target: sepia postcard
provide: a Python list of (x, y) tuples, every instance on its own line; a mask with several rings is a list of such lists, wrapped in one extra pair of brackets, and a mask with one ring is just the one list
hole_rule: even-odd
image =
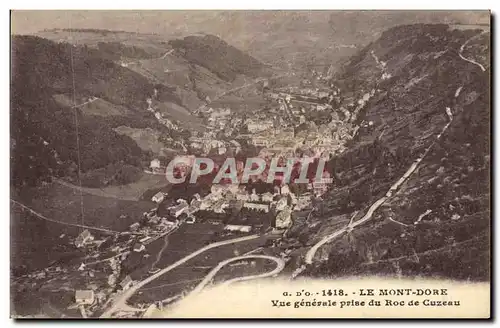
[(491, 319), (491, 186), (491, 50), (490, 11), (401, 11), (157, 10), (153, 11), (91, 10), (11, 10), (10, 159), (10, 318), (107, 318), (450, 318)]

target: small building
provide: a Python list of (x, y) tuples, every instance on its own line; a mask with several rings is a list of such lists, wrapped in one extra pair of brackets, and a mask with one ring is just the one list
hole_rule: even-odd
[(218, 225), (222, 224), (222, 221), (217, 219), (208, 219), (207, 222), (213, 225)]
[(94, 291), (92, 290), (76, 290), (75, 293), (75, 302), (79, 305), (89, 305), (93, 304), (95, 300)]
[(271, 142), (269, 138), (268, 137), (260, 136), (256, 136), (252, 138), (252, 143), (254, 146), (258, 146), (265, 147), (269, 146)]
[(291, 209), (287, 207), (276, 215), (275, 226), (278, 229), (285, 229), (289, 227), (292, 223), (291, 213), (292, 213)]
[(259, 201), (260, 199), (260, 197), (257, 193), (256, 195), (256, 191), (254, 188), (252, 191), (252, 194), (250, 194), (250, 201), (255, 202)]
[(152, 170), (159, 169), (160, 169), (161, 165), (161, 163), (159, 159), (153, 159), (150, 163), (150, 167)]
[(224, 190), (225, 192), (226, 187), (224, 185), (218, 184), (213, 184), (211, 187), (211, 194), (217, 195), (223, 193)]
[(145, 245), (141, 243), (136, 243), (133, 248), (133, 251), (136, 252), (141, 252), (145, 250)]
[(246, 202), (243, 205), (243, 207), (249, 209), (258, 211), (262, 211), (266, 213), (269, 212), (269, 205), (267, 204), (262, 204)]
[(129, 230), (134, 232), (138, 230), (140, 226), (140, 224), (141, 223), (137, 222), (129, 226)]
[(313, 188), (315, 194), (320, 195), (324, 194), (328, 189), (329, 184), (333, 183), (332, 182), (332, 178), (331, 180), (330, 175), (328, 172), (323, 172), (323, 177), (319, 179), (315, 179), (312, 183), (312, 190)]
[(116, 281), (117, 279), (115, 274), (110, 274), (108, 277), (108, 281), (107, 281), (109, 286), (114, 287), (116, 285)]
[(286, 195), (290, 193), (290, 190), (288, 185), (286, 184), (282, 186), (280, 190), (280, 193), (284, 195)]
[(238, 191), (240, 192), (236, 193), (236, 200), (242, 201), (246, 201), (249, 200), (249, 194), (244, 191)]
[(263, 202), (267, 202), (269, 203), (273, 201), (274, 195), (272, 193), (268, 192), (267, 192), (263, 194), (262, 195), (262, 200)]
[(270, 129), (274, 127), (274, 122), (271, 120), (266, 120), (268, 121), (264, 121), (254, 122), (252, 121), (247, 123), (247, 130), (251, 133), (253, 133), (263, 131)]
[(88, 229), (86, 229), (79, 235), (78, 236), (75, 241), (75, 246), (78, 248), (82, 247), (87, 243), (95, 239), (94, 238)]
[(129, 275), (127, 275), (119, 284), (122, 289), (122, 290), (126, 290), (130, 288), (133, 284), (133, 281)]
[(224, 230), (229, 231), (235, 231), (244, 232), (246, 233), (251, 232), (252, 228), (251, 226), (247, 225), (226, 225), (224, 228)]
[(276, 211), (280, 211), (284, 210), (287, 206), (288, 201), (287, 197), (282, 197), (276, 202), (275, 207)]
[(151, 200), (154, 202), (159, 203), (161, 203), (165, 198), (165, 194), (163, 192), (159, 192), (157, 193), (153, 196)]
[(189, 215), (195, 213), (200, 210), (202, 202), (202, 201), (197, 199), (193, 199), (190, 204), (188, 208), (185, 213)]
[(181, 203), (177, 205), (170, 208), (169, 207), (170, 215), (172, 216), (176, 218), (177, 218), (189, 208), (187, 207), (189, 207), (187, 203)]

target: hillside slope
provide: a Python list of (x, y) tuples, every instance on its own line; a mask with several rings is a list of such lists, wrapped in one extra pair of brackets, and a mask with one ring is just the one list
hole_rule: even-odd
[[(389, 197), (373, 214), (370, 220), (319, 249), (312, 267), (307, 274), (325, 276), (377, 274), (400, 275), (419, 275), (466, 279), (488, 280), (489, 276), (490, 182), (490, 102), (489, 33), (478, 30), (453, 30), (446, 25), (409, 25), (392, 28), (351, 58), (335, 81), (347, 92), (342, 106), (350, 109), (358, 123), (372, 121), (373, 129), (361, 128), (346, 153), (331, 162), (337, 183), (325, 198), (325, 205), (305, 230), (295, 226), (295, 235), (311, 245), (349, 222), (349, 218), (354, 215), (354, 222), (367, 213), (369, 207), (384, 196), (392, 185), (401, 178), (415, 160), (426, 154), (416, 169), (394, 194), (388, 192)], [(461, 58), (461, 47), (472, 38), (475, 40), (477, 56), (482, 61), (485, 71), (475, 64)], [(436, 137), (447, 127), (441, 138)], [(366, 102), (357, 102), (365, 96)]]
[[(76, 45), (85, 45), (100, 57), (114, 62), (139, 74), (155, 84), (161, 84), (169, 86), (179, 101), (175, 103), (190, 112), (195, 110), (207, 100), (207, 95), (211, 100), (226, 91), (242, 85), (258, 77), (268, 76), (272, 75), (272, 70), (245, 52), (228, 43), (216, 36), (208, 34), (202, 34), (190, 35), (183, 38), (175, 38), (154, 34), (133, 33), (122, 31), (91, 29), (76, 29), (51, 29), (38, 32), (37, 35), (56, 42), (66, 42)], [(190, 119), (183, 115), (175, 115), (171, 117), (178, 120)]]
[[(332, 11), (322, 10), (238, 10), (140, 11), (97, 11), (82, 12), (48, 11), (41, 17), (34, 12), (26, 11), (14, 11), (12, 15), (12, 28), (15, 33), (30, 33), (47, 28), (64, 28), (71, 26), (82, 29), (90, 26), (103, 29), (116, 29), (121, 22), (132, 21), (138, 23), (128, 27), (132, 33), (101, 30), (97, 37), (86, 37), (87, 40), (110, 36), (121, 42), (137, 38), (139, 33), (149, 34), (148, 39), (142, 44), (147, 45), (152, 37), (160, 36), (165, 39), (178, 38), (200, 32), (216, 35), (238, 48), (249, 53), (262, 62), (284, 67), (290, 62), (293, 68), (307, 64), (334, 63), (340, 59), (353, 54), (356, 49), (345, 47), (353, 45), (361, 47), (379, 36), (381, 32), (393, 26), (417, 23), (435, 23), (439, 22), (469, 24), (480, 21), (487, 23), (490, 13), (486, 11), (420, 11), (370, 10), (362, 11), (336, 10)], [(65, 33), (60, 32), (54, 37), (63, 38)], [(48, 35), (50, 30), (40, 35)]]
[[(64, 43), (58, 44), (42, 38), (27, 36), (13, 36), (12, 41), (11, 114), (11, 179), (14, 186), (34, 185), (53, 176), (74, 176), (80, 160), (82, 173), (120, 163), (139, 167), (142, 161), (148, 159), (148, 154), (140, 149), (133, 140), (126, 136), (119, 135), (112, 128), (123, 125), (140, 128), (151, 127), (161, 129), (162, 127), (151, 114), (146, 112), (146, 99), (153, 91), (155, 87), (160, 89), (161, 97), (173, 103), (180, 102), (166, 87), (161, 88), (154, 85), (141, 75), (100, 57), (99, 53), (84, 46), (74, 46)], [(111, 116), (99, 117), (81, 107), (75, 109), (65, 100), (74, 98), (79, 104), (89, 97), (101, 98)]]
[(169, 43), (173, 48), (181, 51), (186, 59), (193, 63), (200, 65), (208, 69), (224, 80), (231, 81), (235, 79), (238, 74), (247, 75), (253, 77), (257, 77), (262, 71), (264, 65), (254, 58), (238, 49), (228, 44), (224, 41), (217, 37), (212, 35), (207, 35), (203, 36), (188, 36), (183, 39), (171, 40)]

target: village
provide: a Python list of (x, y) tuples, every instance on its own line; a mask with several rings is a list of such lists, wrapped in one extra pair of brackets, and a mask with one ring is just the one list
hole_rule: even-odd
[[(264, 157), (270, 154), (275, 156), (295, 154), (299, 152), (306, 152), (309, 156), (326, 158), (340, 154), (346, 150), (345, 144), (355, 137), (360, 127), (372, 127), (374, 122), (357, 122), (357, 118), (367, 102), (374, 96), (377, 90), (373, 89), (365, 94), (359, 99), (355, 99), (351, 92), (345, 92), (332, 81), (331, 67), (324, 73), (314, 70), (296, 86), (270, 88), (267, 79), (261, 84), (262, 95), (267, 101), (266, 105), (253, 109), (251, 115), (246, 111), (236, 110), (226, 106), (222, 107), (212, 106), (210, 98), (206, 98), (206, 103), (195, 111), (196, 115), (203, 119), (205, 131), (189, 130), (189, 138), (165, 136), (164, 140), (186, 155), (206, 156), (210, 154), (229, 156), (257, 149), (256, 155)], [(183, 130), (180, 126), (155, 109), (155, 100), (158, 96), (158, 90), (154, 89), (152, 94), (147, 100), (147, 111), (151, 112), (161, 124), (174, 131)], [(153, 169), (160, 167), (156, 165)]]

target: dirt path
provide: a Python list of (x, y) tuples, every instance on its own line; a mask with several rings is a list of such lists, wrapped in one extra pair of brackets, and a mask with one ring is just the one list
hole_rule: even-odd
[(285, 266), (285, 263), (283, 259), (272, 256), (264, 255), (246, 255), (228, 259), (221, 262), (205, 276), (201, 283), (197, 285), (190, 295), (194, 295), (197, 294), (203, 290), (223, 267), (232, 262), (250, 259), (267, 259), (276, 262), (277, 265), (275, 269), (266, 273), (255, 275), (246, 276), (234, 278), (224, 282), (222, 285), (228, 285), (235, 282), (250, 280), (268, 277), (273, 276), (277, 274), (282, 271)]

